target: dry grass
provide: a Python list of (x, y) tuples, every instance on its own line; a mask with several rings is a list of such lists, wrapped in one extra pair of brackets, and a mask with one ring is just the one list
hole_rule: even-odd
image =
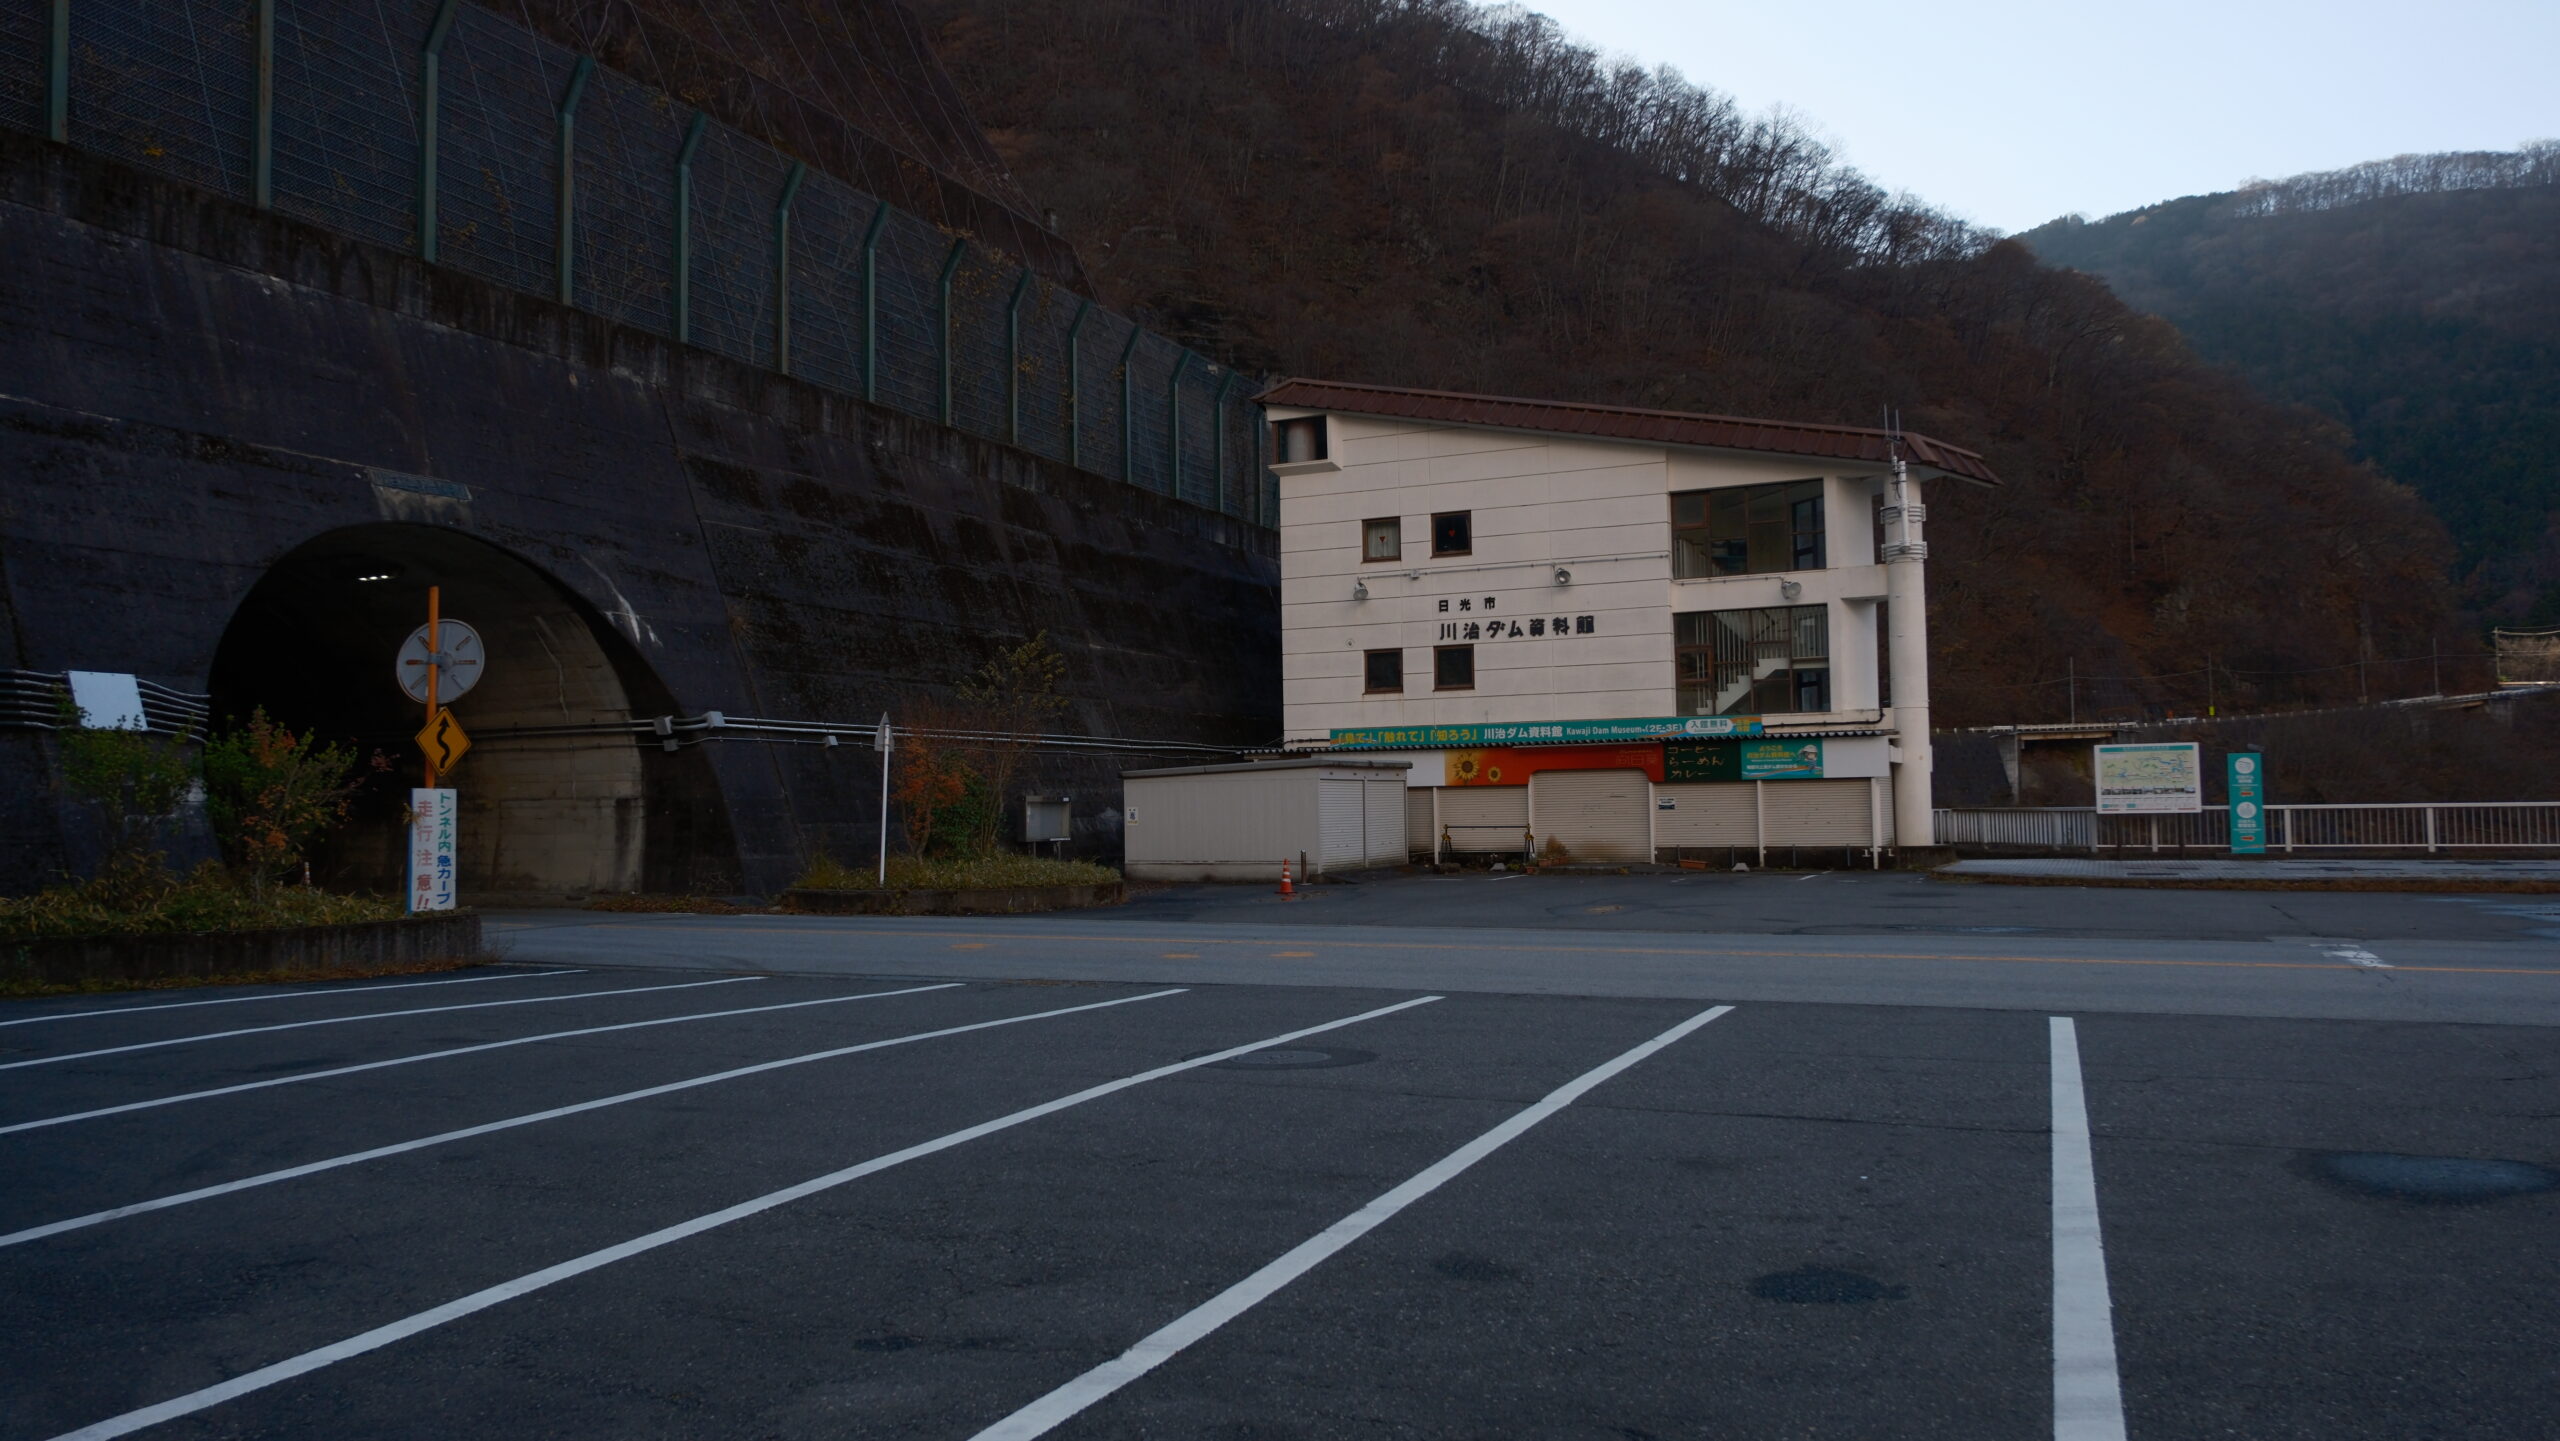
[[(1117, 883), (1121, 878), (1117, 871), (1095, 863), (1011, 855), (951, 860), (921, 860), (909, 857), (891, 857), (886, 868), (889, 890), (979, 889)], [(822, 854), (813, 860), (794, 884), (801, 889), (878, 890), (878, 873), (871, 867), (848, 867)]]

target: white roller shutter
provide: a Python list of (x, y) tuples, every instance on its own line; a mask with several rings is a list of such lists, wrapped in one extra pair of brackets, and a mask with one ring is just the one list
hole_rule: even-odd
[(1764, 800), (1769, 846), (1868, 846), (1874, 843), (1871, 837), (1873, 790), (1867, 778), (1770, 782)]
[(1320, 852), (1317, 868), (1322, 871), (1357, 868), (1361, 864), (1365, 843), (1363, 784), (1357, 780), (1327, 778), (1318, 780)]
[(1405, 792), (1407, 849), (1409, 854), (1426, 855), (1433, 851), (1438, 832), (1434, 818), (1433, 800), (1436, 790), (1428, 787), (1408, 787)]
[(1401, 776), (1390, 779), (1365, 781), (1366, 862), (1372, 866), (1403, 865), (1407, 859), (1404, 828), (1406, 815), (1405, 784)]
[(1448, 787), (1439, 791), (1439, 819), (1454, 852), (1518, 853), (1530, 818), (1527, 786), (1508, 787)]
[(1622, 863), (1651, 861), (1649, 784), (1645, 773), (1635, 770), (1543, 771), (1532, 775), (1530, 805), (1540, 851), (1551, 841), (1562, 844), (1572, 861), (1591, 863)]
[(1672, 801), (1672, 809), (1658, 811), (1654, 819), (1656, 840), (1664, 848), (1750, 848), (1758, 845), (1753, 783), (1670, 783), (1655, 788), (1656, 799)]

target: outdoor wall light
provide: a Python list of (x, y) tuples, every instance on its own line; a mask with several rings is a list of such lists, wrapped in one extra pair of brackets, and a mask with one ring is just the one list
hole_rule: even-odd
[(1554, 583), (1559, 586), (1564, 586), (1571, 583), (1572, 577), (1570, 570), (1560, 566), (1554, 570)]
[(1364, 601), (1369, 598), (1369, 591), (1364, 581), (1356, 581), (1352, 594), (1352, 599), (1356, 601)]
[(1793, 580), (1781, 580), (1779, 588), (1783, 599), (1791, 601), (1800, 598), (1803, 588), (1800, 582)]

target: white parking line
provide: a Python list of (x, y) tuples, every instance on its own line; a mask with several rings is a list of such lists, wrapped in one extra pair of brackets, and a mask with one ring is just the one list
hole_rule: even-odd
[[(796, 1066), (922, 1041), (1184, 994), (1186, 987), (1154, 992), (849, 1045), (726, 1070), (343, 1155), (0, 1235), (0, 1248), (20, 1244), (82, 1228), (434, 1146)], [(962, 983), (943, 984), (793, 1004), (810, 1005), (912, 994), (922, 990), (947, 989)]]
[(2074, 1019), (2050, 1017), (2053, 1289), (2054, 1433), (2057, 1441), (2124, 1441), (2126, 1434), (2107, 1275), (2098, 1215), (2091, 1143)]
[(115, 1416), (57, 1437), (53, 1441), (103, 1441), (202, 1410), (390, 1344), (582, 1274), (956, 1146), (1159, 1079), (1441, 1000), (1432, 994), (1170, 1064), (1104, 1083), (925, 1141), (549, 1267), (176, 1398)]
[(210, 1098), (547, 1041), (697, 1021), (823, 1005), (848, 1000), (952, 988), (965, 983), (952, 982), (888, 992), (835, 997), (667, 1017), (533, 1035), (200, 1090), (0, 1126), (2, 1135)]
[(438, 1006), (282, 1023), (94, 1049), (2, 1064), (0, 1070), (56, 1064), (96, 1057), (285, 1030), (458, 1011), (537, 1004), (706, 987), (761, 980), (762, 976), (742, 976), (711, 980), (551, 996)]
[(0, 1027), (14, 1026), (81, 1018), (124, 1015), (183, 1008), (280, 1000), (323, 998), (381, 990), (564, 976), (588, 973), (583, 968), (519, 972), (428, 981), (322, 989), (316, 987), (241, 996), (151, 1005), (121, 1006), (88, 1011), (54, 1013), (0, 1021)]
[(1117, 1358), (1092, 1369), (978, 1433), (972, 1441), (1031, 1441), (1135, 1380), (1283, 1288), (1387, 1220), (1600, 1085), (1733, 1009), (1718, 1005), (1579, 1076), (1360, 1209), (1144, 1339)]

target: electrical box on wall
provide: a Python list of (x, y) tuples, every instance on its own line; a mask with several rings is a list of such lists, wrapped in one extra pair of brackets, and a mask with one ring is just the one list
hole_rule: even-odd
[(1072, 838), (1070, 796), (1025, 796), (1023, 840), (1035, 844), (1063, 842)]

